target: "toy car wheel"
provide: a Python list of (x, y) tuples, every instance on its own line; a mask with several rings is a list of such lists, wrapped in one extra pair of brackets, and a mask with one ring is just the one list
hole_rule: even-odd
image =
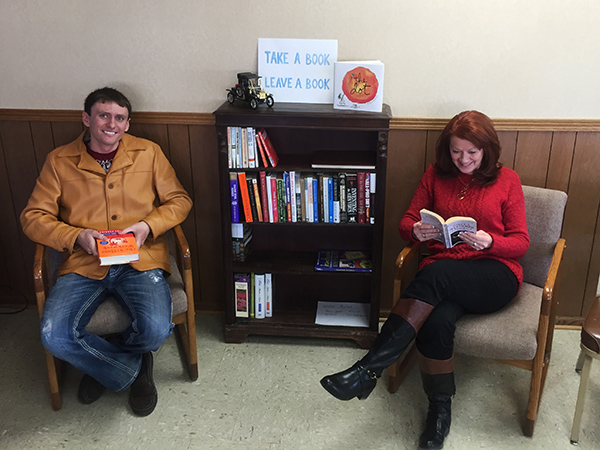
[(233, 104), (235, 99), (233, 92), (229, 91), (227, 95), (227, 99), (230, 104)]
[(244, 92), (242, 87), (240, 86), (236, 86), (235, 91), (236, 91), (236, 95), (240, 98), (244, 98), (243, 97)]
[(257, 109), (258, 105), (258, 100), (254, 97), (252, 97), (249, 102), (250, 106), (253, 110)]
[(272, 107), (274, 104), (274, 100), (272, 96), (270, 95), (269, 94), (266, 98), (266, 103), (268, 107)]

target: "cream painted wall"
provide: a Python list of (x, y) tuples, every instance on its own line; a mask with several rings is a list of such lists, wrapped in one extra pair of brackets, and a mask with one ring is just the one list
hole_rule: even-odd
[(111, 85), (122, 89), (139, 111), (211, 112), (225, 100), (225, 90), (234, 82), (237, 71), (257, 70), (257, 38), (284, 38), (337, 39), (339, 60), (380, 59), (385, 63), (384, 101), (391, 105), (395, 117), (448, 117), (463, 109), (477, 108), (496, 118), (565, 118), (600, 119), (600, 2), (593, 0), (332, 0), (252, 0), (119, 0), (94, 1), (86, 0), (0, 0), (0, 108), (79, 109), (86, 94), (96, 87)]

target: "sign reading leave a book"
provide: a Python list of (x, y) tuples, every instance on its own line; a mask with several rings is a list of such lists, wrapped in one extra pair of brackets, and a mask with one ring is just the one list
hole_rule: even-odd
[(258, 39), (258, 71), (262, 79), (262, 87), (268, 92), (272, 94), (277, 102), (312, 103), (332, 103), (334, 86), (334, 64), (337, 59), (337, 40), (274, 39), (262, 39)]

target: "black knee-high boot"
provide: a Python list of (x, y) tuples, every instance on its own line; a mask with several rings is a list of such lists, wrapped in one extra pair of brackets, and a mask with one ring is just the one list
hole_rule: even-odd
[(451, 423), (451, 399), (455, 393), (454, 372), (432, 375), (421, 372), (421, 375), (424, 389), (429, 401), (428, 411), (425, 428), (419, 439), (419, 447), (425, 449), (442, 449), (445, 437), (448, 435)]
[(355, 397), (361, 400), (366, 399), (376, 386), (377, 380), (385, 369), (399, 358), (414, 338), (416, 333), (434, 307), (419, 300), (405, 299), (402, 307), (393, 310), (400, 311), (401, 315), (393, 312), (387, 319), (367, 355), (347, 370), (321, 378), (321, 385), (332, 395), (341, 400), (349, 400)]

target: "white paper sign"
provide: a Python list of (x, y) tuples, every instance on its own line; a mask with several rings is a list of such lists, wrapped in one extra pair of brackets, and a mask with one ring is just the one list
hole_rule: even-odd
[(315, 323), (321, 325), (340, 326), (369, 327), (369, 303), (335, 302), (325, 302), (319, 301), (318, 304)]
[(259, 38), (258, 43), (258, 71), (262, 79), (262, 86), (265, 91), (273, 95), (275, 102), (312, 103), (333, 103), (333, 88), (334, 64), (337, 59), (337, 40), (276, 39), (267, 39)]

